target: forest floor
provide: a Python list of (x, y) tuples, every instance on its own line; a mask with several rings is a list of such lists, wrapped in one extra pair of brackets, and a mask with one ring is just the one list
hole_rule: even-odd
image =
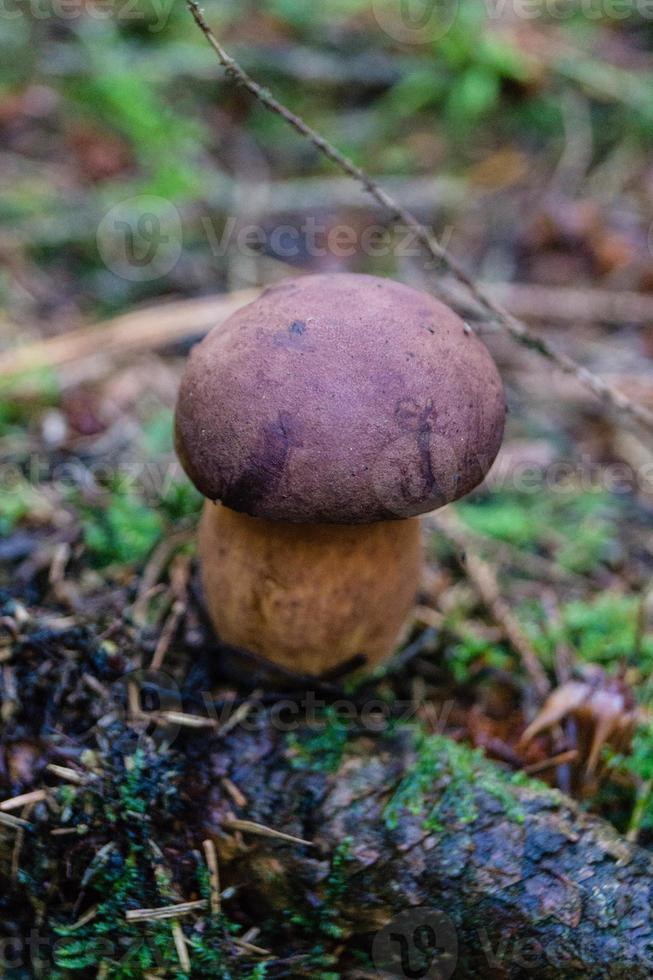
[[(276, 675), (217, 646), (205, 618), (195, 559), (194, 531), (201, 501), (178, 467), (172, 447), (172, 411), (185, 355), (230, 294), (303, 271), (341, 268), (392, 275), (428, 289), (421, 258), (400, 246), (369, 202), (238, 90), (229, 89), (182, 5), (155, 31), (154, 12), (141, 5), (133, 23), (21, 18), (9, 21), (0, 115), (2, 185), (0, 411), (0, 958), (6, 977), (356, 976), (331, 923), (308, 959), (291, 920), (283, 922), (283, 949), (273, 948), (279, 920), (263, 918), (230, 879), (217, 914), (205, 815), (211, 777), (204, 756), (238, 720), (302, 697), (302, 679)], [(237, 11), (228, 5), (207, 14), (253, 72), (389, 185), (509, 307), (561, 349), (641, 403), (653, 409), (653, 215), (651, 23), (489, 19), (466, 0), (448, 33), (410, 46), (381, 30), (364, 3), (342, 2), (330, 15), (282, 0)], [(480, 327), (506, 381), (510, 416), (503, 451), (486, 484), (466, 500), (426, 520), (428, 561), (408, 645), (373, 680), (333, 676), (321, 683), (312, 752), (328, 769), (356, 726), (341, 705), (375, 700), (387, 727), (400, 707), (422, 729), (480, 750), (506, 773), (534, 777), (562, 790), (644, 848), (653, 846), (653, 457), (651, 438), (493, 327)], [(135, 277), (101, 220), (117, 206), (138, 235), (144, 201), (181, 236), (154, 276)], [(328, 244), (330, 232), (344, 225), (359, 239), (373, 225), (386, 250), (344, 256)], [(157, 329), (159, 302), (189, 301), (174, 340)], [(224, 228), (234, 235), (251, 224), (264, 231), (258, 250), (219, 247)], [(196, 901), (189, 913), (161, 920), (138, 911)], [(109, 345), (112, 317), (133, 311), (128, 332)], [(309, 247), (304, 224), (313, 216), (324, 248)], [(248, 817), (237, 787), (226, 785), (241, 819)], [(303, 748), (290, 734), (286, 750), (301, 763)], [(20, 372), (7, 351), (29, 350)], [(214, 297), (200, 310), (192, 304), (199, 295)]]

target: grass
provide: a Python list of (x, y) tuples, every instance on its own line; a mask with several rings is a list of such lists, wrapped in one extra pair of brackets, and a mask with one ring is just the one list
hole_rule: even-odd
[(580, 574), (593, 572), (599, 564), (615, 562), (622, 553), (615, 529), (625, 504), (619, 497), (600, 490), (590, 491), (555, 486), (548, 490), (539, 489), (535, 492), (497, 491), (457, 504), (458, 513), (472, 530), (518, 547), (543, 552), (549, 552), (563, 569)]
[(545, 623), (545, 613), (540, 622), (540, 633), (533, 632), (534, 641), (545, 657), (559, 643), (570, 643), (581, 662), (598, 664), (613, 672), (627, 666), (637, 668), (643, 677), (647, 676), (653, 668), (653, 634), (639, 635), (641, 600), (638, 596), (607, 592), (587, 600), (575, 600), (561, 604), (559, 623)]
[(100, 567), (112, 564), (122, 565), (142, 563), (162, 536), (163, 523), (159, 514), (144, 502), (140, 495), (132, 491), (122, 492), (115, 490), (101, 506), (83, 506), (81, 522), (85, 546), (94, 563)]

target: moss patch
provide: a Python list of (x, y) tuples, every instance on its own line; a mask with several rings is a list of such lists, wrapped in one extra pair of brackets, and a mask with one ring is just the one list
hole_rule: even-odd
[[(523, 815), (515, 804), (509, 788), (512, 777), (489, 765), (480, 751), (455, 743), (441, 735), (429, 735), (419, 732), (416, 742), (417, 756), (411, 771), (402, 781), (385, 808), (384, 817), (388, 829), (396, 829), (404, 812), (416, 816), (423, 815), (423, 829), (436, 832), (445, 830), (444, 818), (450, 819), (452, 814), (457, 823), (472, 823), (478, 816), (475, 787), (480, 786), (500, 801), (506, 813), (513, 820), (523, 822)], [(436, 806), (428, 809), (425, 801), (432, 795), (434, 783), (442, 783), (444, 788)]]

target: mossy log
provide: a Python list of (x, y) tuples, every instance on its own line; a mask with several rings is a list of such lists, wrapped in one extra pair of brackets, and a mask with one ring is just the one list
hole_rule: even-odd
[[(607, 823), (583, 813), (572, 801), (541, 784), (504, 775), (498, 767), (442, 736), (418, 736), (408, 727), (332, 746), (336, 757), (330, 756), (329, 734), (301, 731), (289, 736), (273, 730), (267, 719), (260, 719), (254, 731), (235, 730), (205, 753), (210, 777), (207, 829), (218, 843), (223, 863), (260, 910), (312, 923), (317, 909), (338, 927), (341, 943), (370, 950), (374, 935), (402, 911), (423, 907), (442, 911), (452, 921), (457, 937), (456, 965), (442, 961), (440, 970), (395, 974), (434, 977), (642, 978), (653, 976), (653, 855), (624, 841)], [(310, 848), (244, 834), (238, 846), (225, 826), (234, 814), (314, 842)], [(227, 776), (248, 801), (241, 809), (234, 802), (233, 787), (218, 777)], [(339, 854), (339, 887), (333, 890), (333, 854)]]

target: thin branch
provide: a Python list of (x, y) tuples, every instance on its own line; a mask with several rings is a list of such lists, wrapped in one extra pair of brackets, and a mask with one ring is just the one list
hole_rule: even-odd
[(61, 766), (51, 763), (46, 766), (47, 771), (67, 782), (76, 784), (77, 785), (84, 785), (88, 782), (88, 778), (79, 772), (68, 767)]
[(170, 919), (175, 919), (179, 916), (206, 909), (208, 904), (206, 900), (202, 899), (196, 901), (180, 903), (175, 905), (149, 909), (145, 909), (127, 910), (125, 914), (126, 921), (131, 922), (154, 921), (158, 921)]
[(248, 820), (236, 819), (232, 819), (224, 821), (224, 826), (229, 829), (236, 830), (246, 833), (276, 839), (309, 847), (315, 846), (312, 842), (274, 829)]
[(209, 873), (210, 887), (210, 905), (213, 916), (217, 918), (221, 912), (221, 898), (219, 868), (218, 859), (215, 845), (212, 839), (208, 838), (203, 843), (204, 854)]
[(24, 829), (31, 829), (31, 824), (26, 820), (14, 816), (8, 813), (0, 812), (0, 824), (15, 830)]
[(497, 576), (491, 565), (470, 549), (468, 537), (452, 515), (439, 515), (431, 520), (440, 532), (452, 542), (460, 552), (459, 560), (487, 609), (507, 640), (520, 657), (538, 695), (543, 699), (550, 692), (550, 683), (537, 654), (516, 617), (501, 594)]
[(107, 358), (124, 357), (177, 342), (195, 334), (203, 335), (216, 324), (258, 296), (261, 290), (248, 289), (226, 295), (195, 298), (191, 300), (155, 304), (117, 317), (100, 324), (82, 327), (59, 336), (48, 338), (0, 353), (0, 379), (7, 379), (42, 368), (58, 368), (87, 358), (91, 359), (101, 355)]
[(196, 0), (186, 0), (189, 8), (198, 26), (215, 52), (229, 79), (241, 85), (266, 108), (286, 121), (294, 130), (307, 139), (327, 158), (349, 176), (360, 183), (373, 198), (386, 209), (394, 222), (401, 222), (412, 231), (416, 239), (433, 259), (442, 264), (469, 292), (489, 317), (501, 325), (513, 339), (549, 359), (563, 372), (575, 376), (579, 382), (608, 404), (633, 418), (649, 429), (653, 430), (653, 411), (632, 401), (602, 378), (577, 363), (568, 355), (559, 351), (532, 331), (474, 281), (457, 259), (451, 256), (432, 233), (407, 209), (391, 196), (368, 174), (299, 116), (290, 110), (250, 76), (226, 51), (211, 30)]
[(8, 812), (13, 810), (20, 809), (25, 806), (42, 802), (47, 799), (47, 792), (44, 790), (37, 790), (5, 800), (0, 803), (0, 812)]
[(213, 719), (197, 715), (193, 715), (176, 711), (164, 711), (162, 712), (141, 712), (140, 717), (159, 724), (168, 725), (176, 725), (183, 727), (198, 729), (203, 728), (216, 728), (218, 723)]
[(272, 955), (271, 951), (253, 944), (243, 939), (236, 937), (231, 937), (232, 942), (238, 947), (243, 950), (254, 954), (268, 957)]
[(247, 798), (237, 786), (227, 777), (223, 777), (220, 781), (221, 784), (236, 805), (241, 808), (246, 807), (248, 802)]
[(186, 973), (190, 973), (192, 966), (184, 933), (180, 923), (174, 920), (171, 927), (176, 950), (182, 970)]

